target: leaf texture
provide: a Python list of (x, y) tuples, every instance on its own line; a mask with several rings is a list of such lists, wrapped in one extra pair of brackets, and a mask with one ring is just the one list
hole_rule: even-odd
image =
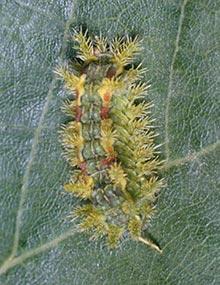
[[(14, 285), (39, 284), (121, 284), (168, 285), (201, 284), (220, 284), (220, 241), (219, 232), (220, 228), (219, 161), (220, 148), (218, 128), (219, 124), (219, 96), (218, 92), (220, 71), (219, 42), (219, 8), (218, 1), (198, 0), (166, 1), (144, 0), (117, 0), (106, 1), (82, 0), (24, 1), (16, 0), (10, 1), (2, 0), (0, 4), (1, 23), (0, 102), (0, 284)], [(87, 27), (91, 36), (100, 33), (109, 39), (124, 35), (137, 35), (143, 38), (143, 50), (139, 58), (147, 69), (145, 80), (151, 84), (146, 100), (152, 100), (154, 107), (152, 111), (158, 133), (157, 142), (162, 144), (161, 155), (166, 161), (161, 173), (168, 185), (160, 194), (157, 205), (157, 212), (147, 232), (163, 247), (163, 256), (159, 255), (142, 244), (125, 240), (118, 249), (110, 251), (102, 241), (88, 241), (88, 236), (77, 233), (68, 215), (78, 201), (63, 191), (62, 185), (67, 181), (70, 170), (61, 155), (61, 148), (58, 138), (58, 131), (66, 119), (60, 109), (63, 99), (68, 96), (53, 74), (55, 66), (74, 54), (69, 42), (72, 27), (77, 29), (81, 26)]]

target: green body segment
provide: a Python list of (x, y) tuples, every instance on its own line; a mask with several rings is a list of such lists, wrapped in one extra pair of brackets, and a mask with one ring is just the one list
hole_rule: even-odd
[(82, 95), (81, 100), (81, 110), (82, 114), (80, 120), (82, 132), (82, 136), (84, 140), (84, 144), (82, 152), (82, 155), (85, 161), (91, 160), (95, 162), (97, 169), (93, 171), (89, 171), (89, 174), (92, 175), (98, 170), (98, 161), (105, 157), (105, 153), (100, 143), (101, 133), (101, 126), (100, 121), (101, 123), (100, 111), (102, 106), (101, 97), (96, 94), (87, 91), (86, 93)]
[(118, 190), (116, 188), (109, 177), (108, 170), (111, 165), (103, 165), (101, 162), (106, 159), (107, 155), (101, 144), (101, 115), (101, 110), (103, 106), (101, 98), (97, 91), (101, 87), (98, 85), (94, 85), (94, 81), (93, 83), (87, 83), (85, 93), (81, 97), (81, 104), (80, 106), (82, 115), (80, 119), (82, 136), (84, 141), (83, 146), (81, 153), (84, 160), (86, 164), (86, 170), (88, 175), (92, 177), (94, 181), (94, 185), (92, 193), (92, 200), (94, 204), (98, 206), (105, 211), (114, 207), (118, 207), (122, 198), (122, 193)]

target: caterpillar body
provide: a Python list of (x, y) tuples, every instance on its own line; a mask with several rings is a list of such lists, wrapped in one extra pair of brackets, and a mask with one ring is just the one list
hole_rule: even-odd
[(155, 209), (156, 195), (163, 185), (163, 181), (158, 176), (157, 172), (161, 163), (158, 158), (157, 148), (154, 144), (154, 139), (156, 135), (152, 129), (152, 121), (149, 116), (151, 103), (141, 100), (149, 86), (139, 82), (144, 70), (140, 67), (130, 66), (134, 58), (141, 50), (141, 42), (137, 39), (126, 38), (116, 39), (109, 43), (104, 37), (95, 37), (93, 40), (81, 31), (73, 36), (73, 40), (78, 43), (76, 62), (59, 67), (54, 71), (64, 80), (66, 88), (72, 93), (72, 100), (65, 103), (64, 110), (72, 120), (61, 128), (61, 139), (64, 149), (64, 154), (70, 165), (74, 170), (69, 182), (64, 186), (65, 190), (82, 199), (84, 203), (74, 209), (73, 215), (80, 220), (79, 227), (83, 230), (91, 232), (93, 238), (106, 236), (109, 247), (115, 247), (123, 236), (128, 234), (132, 239), (143, 242), (158, 251), (163, 252), (153, 241), (142, 238), (143, 228), (148, 224)]

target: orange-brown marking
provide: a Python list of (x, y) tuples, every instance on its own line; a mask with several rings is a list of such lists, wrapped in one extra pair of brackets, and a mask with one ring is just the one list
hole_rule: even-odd
[(108, 107), (104, 107), (104, 105), (101, 109), (100, 113), (101, 119), (107, 119), (109, 114), (109, 108)]
[(112, 157), (108, 157), (104, 159), (103, 159), (100, 161), (101, 165), (106, 166), (110, 166), (115, 160), (116, 159), (115, 156), (110, 156)]
[(114, 76), (115, 76), (117, 71), (115, 67), (113, 66), (109, 67), (109, 68), (106, 74), (106, 77), (110, 79)]
[(110, 92), (106, 92), (103, 97), (103, 98), (105, 102), (109, 102), (111, 98), (111, 93)]
[(76, 99), (78, 99), (79, 95), (79, 91), (76, 89), (75, 91)]
[(112, 146), (109, 146), (107, 149), (108, 152), (111, 153), (112, 153), (114, 149), (113, 148)]
[(84, 175), (87, 174), (87, 163), (84, 161), (80, 163), (79, 164), (78, 166)]
[(82, 111), (80, 107), (78, 106), (76, 106), (76, 117), (75, 118), (77, 122), (81, 122), (80, 121), (82, 115)]

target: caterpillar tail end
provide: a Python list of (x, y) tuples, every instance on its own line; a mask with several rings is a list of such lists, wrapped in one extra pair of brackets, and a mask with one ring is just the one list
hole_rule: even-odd
[(151, 241), (143, 238), (144, 237), (138, 237), (138, 241), (139, 241), (149, 246), (153, 249), (160, 253), (161, 254), (163, 253), (162, 249), (157, 245)]

